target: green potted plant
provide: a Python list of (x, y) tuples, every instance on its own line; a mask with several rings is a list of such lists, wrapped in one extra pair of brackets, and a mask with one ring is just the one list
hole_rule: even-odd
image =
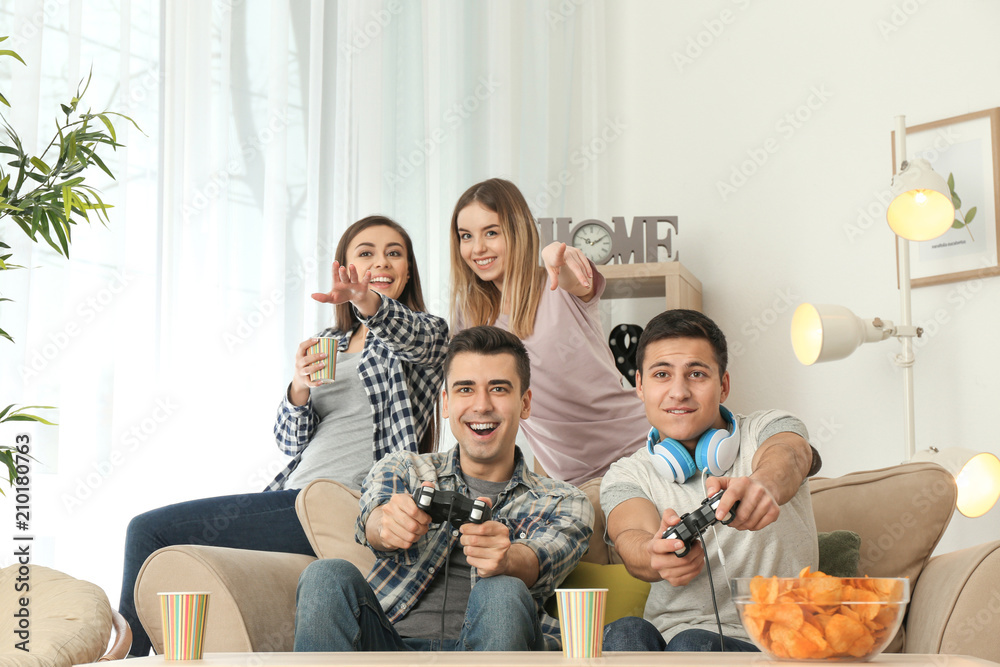
[[(77, 110), (90, 83), (90, 76), (79, 85), (75, 96), (66, 104), (62, 104), (54, 135), (40, 155), (31, 155), (26, 152), (17, 133), (0, 110), (4, 131), (0, 139), (0, 232), (10, 228), (12, 222), (34, 242), (43, 240), (59, 254), (69, 257), (73, 225), (81, 221), (90, 222), (92, 213), (103, 225), (109, 223), (108, 210), (111, 206), (103, 202), (98, 191), (84, 180), (94, 165), (113, 179), (114, 175), (99, 155), (122, 146), (117, 140), (112, 117), (123, 118), (142, 131), (131, 118), (115, 112), (105, 111), (98, 113)], [(48, 406), (22, 406), (11, 404), (0, 410), (0, 422), (31, 421), (52, 425), (50, 421), (27, 411), (52, 408)], [(6, 466), (9, 484), (13, 484), (16, 474), (13, 446), (8, 443), (0, 443), (0, 463)], [(11, 247), (0, 239), (0, 272), (24, 267), (11, 262)], [(0, 49), (0, 57), (13, 58), (25, 65), (24, 60), (13, 50)], [(14, 342), (0, 322), (0, 337)], [(10, 103), (0, 90), (0, 105), (10, 108)], [(11, 302), (0, 294), (0, 302)], [(0, 43), (9, 38), (0, 36)]]

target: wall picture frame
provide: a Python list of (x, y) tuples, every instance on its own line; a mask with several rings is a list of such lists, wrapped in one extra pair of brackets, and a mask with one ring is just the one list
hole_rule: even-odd
[[(909, 159), (920, 157), (928, 160), (935, 171), (948, 181), (956, 211), (954, 226), (938, 239), (921, 242), (911, 242), (910, 265), (912, 287), (930, 286), (1000, 275), (1000, 263), (998, 259), (998, 238), (1000, 231), (1000, 107), (906, 127), (906, 152)], [(896, 164), (894, 131), (891, 135), (894, 173)]]

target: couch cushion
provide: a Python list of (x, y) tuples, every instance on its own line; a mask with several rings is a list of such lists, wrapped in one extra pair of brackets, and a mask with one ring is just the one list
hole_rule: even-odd
[(840, 577), (857, 577), (860, 557), (860, 536), (852, 531), (838, 530), (818, 533), (819, 563), (818, 570), (831, 576)]
[[(112, 624), (112, 611), (106, 595), (98, 586), (49, 568), (35, 565), (22, 566), (15, 564), (0, 570), (0, 598), (4, 612), (0, 617), (0, 635), (4, 638), (0, 646), (0, 664), (14, 664), (25, 667), (60, 667), (97, 661), (106, 651), (111, 634)], [(21, 609), (20, 597), (28, 598), (27, 653), (15, 647), (24, 637), (18, 637), (20, 619), (13, 615)], [(14, 586), (26, 584), (30, 587), (27, 591), (18, 591)], [(20, 571), (21, 567), (29, 568), (26, 576)], [(16, 662), (7, 663), (12, 657)]]
[(882, 469), (851, 473), (835, 479), (815, 478), (810, 480), (813, 507), (818, 531), (848, 530), (856, 532), (861, 539), (859, 575), (886, 577), (909, 577), (912, 590), (923, 568), (943, 534), (954, 512), (957, 489), (953, 476), (935, 463), (909, 463)]
[(375, 563), (374, 554), (367, 548), (357, 543), (355, 539), (355, 525), (360, 513), (360, 493), (332, 480), (317, 479), (306, 485), (296, 498), (296, 511), (305, 532), (317, 556), (322, 559), (337, 558), (349, 560), (363, 573), (367, 574)]

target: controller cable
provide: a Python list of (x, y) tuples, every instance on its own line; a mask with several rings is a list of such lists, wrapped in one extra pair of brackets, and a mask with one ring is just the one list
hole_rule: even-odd
[[(709, 555), (703, 533), (699, 533), (698, 536), (702, 546), (707, 570), (707, 574), (710, 586), (713, 605), (720, 642), (721, 651), (725, 652), (725, 637), (722, 628), (720, 615), (719, 613), (711, 568)], [(715, 539), (716, 549), (725, 574), (728, 575), (715, 527), (713, 523), (712, 529)], [(707, 496), (707, 487), (706, 483), (707, 469), (702, 469), (702, 476), (703, 487)]]
[[(445, 630), (446, 607), (449, 579), (449, 565), (451, 558), (452, 547), (451, 544), (451, 535), (450, 531), (454, 529), (451, 523), (452, 512), (456, 497), (452, 496), (448, 509), (447, 517), (442, 525), (441, 530), (448, 530), (448, 543), (449, 547), (446, 554), (444, 573), (445, 579), (441, 617), (440, 644), (443, 645)], [(439, 645), (439, 651), (443, 649)]]
[(699, 534), (699, 538), (701, 542), (703, 549), (708, 578), (710, 584), (712, 601), (715, 614), (720, 642), (721, 651), (725, 651), (724, 635), (722, 630), (721, 621), (718, 609), (713, 579), (711, 571), (710, 560), (706, 546), (705, 540), (703, 534)]

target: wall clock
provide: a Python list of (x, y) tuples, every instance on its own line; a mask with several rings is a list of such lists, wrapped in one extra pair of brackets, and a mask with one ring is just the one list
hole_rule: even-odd
[(612, 252), (612, 232), (601, 223), (590, 221), (578, 226), (572, 234), (572, 246), (582, 251), (585, 256), (596, 264), (604, 264), (609, 260)]

